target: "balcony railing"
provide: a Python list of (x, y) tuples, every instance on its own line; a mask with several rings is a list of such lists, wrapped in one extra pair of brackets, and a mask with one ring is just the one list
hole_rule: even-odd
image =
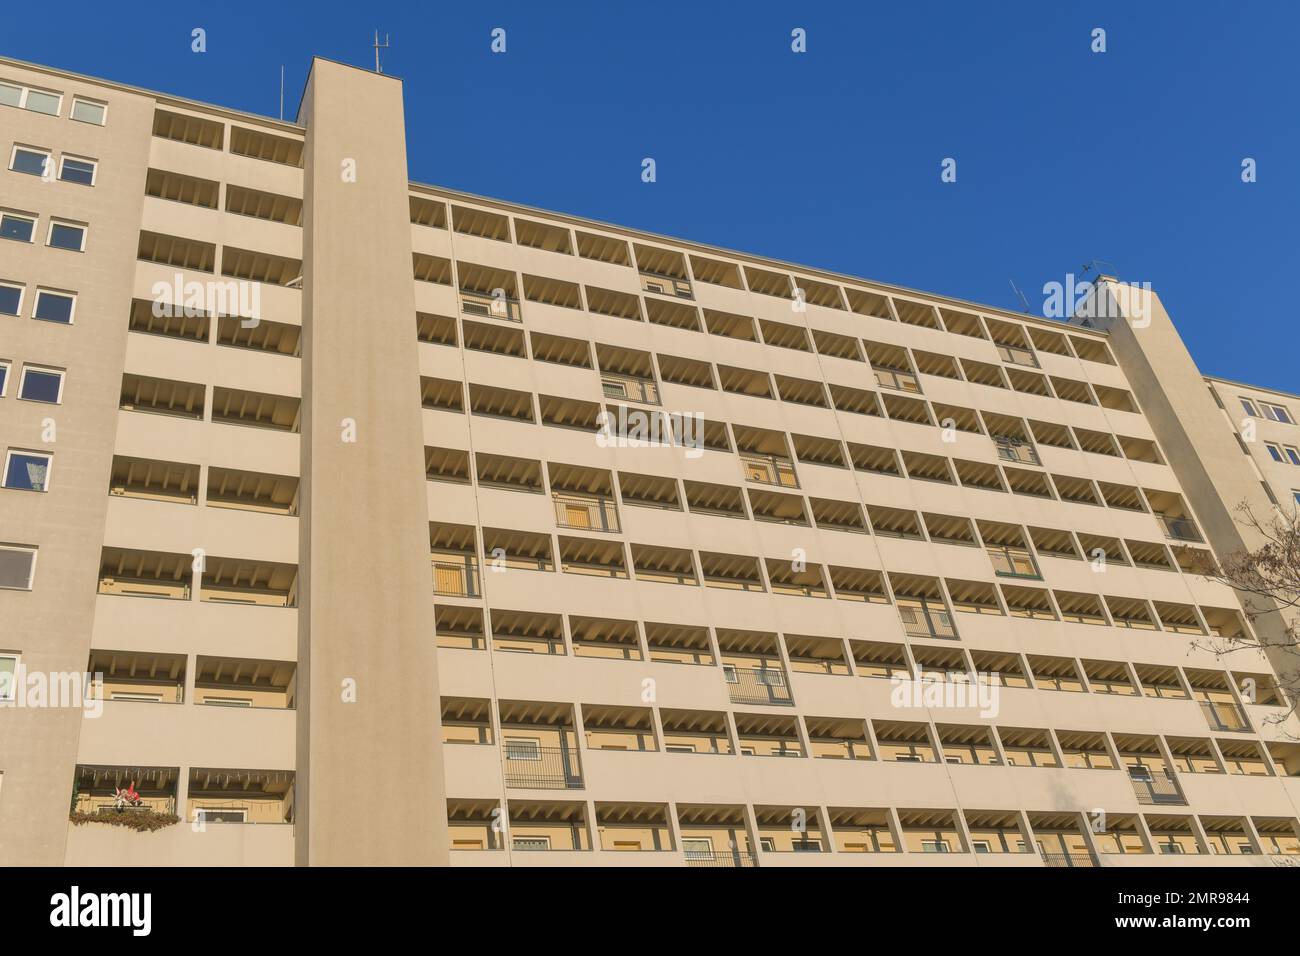
[(606, 397), (657, 405), (660, 404), (657, 385), (653, 380), (629, 375), (602, 373), (601, 379), (603, 392)]
[(998, 457), (1003, 460), (1027, 464), (1040, 465), (1041, 461), (1036, 451), (1032, 445), (1021, 440), (996, 436), (994, 440)]
[(504, 772), (506, 787), (536, 789), (582, 789), (583, 783), (576, 750), (557, 747), (539, 747), (507, 741), (504, 745)]
[(515, 322), (522, 322), (518, 300), (465, 290), (460, 290), (461, 309), (463, 313), (490, 317)]
[(685, 279), (644, 271), (640, 271), (640, 278), (641, 290), (666, 295), (671, 295), (683, 298), (693, 298), (693, 293), (689, 282)]
[(1192, 520), (1185, 517), (1175, 517), (1157, 514), (1156, 518), (1162, 525), (1168, 538), (1182, 541), (1201, 542), (1202, 538)]
[(557, 493), (553, 495), (555, 507), (557, 526), (586, 530), (616, 532), (620, 530), (617, 511), (613, 499), (599, 496), (583, 496)]
[(686, 866), (691, 867), (728, 868), (752, 868), (757, 866), (755, 855), (748, 851), (735, 850), (725, 851), (709, 851), (685, 849)]
[(1098, 867), (1097, 859), (1090, 853), (1078, 852), (1050, 852), (1042, 851), (1041, 855), (1046, 867)]
[(888, 388), (911, 393), (919, 393), (920, 389), (916, 376), (910, 371), (885, 367), (874, 367), (873, 372), (878, 385), (883, 388)]
[(477, 566), (462, 561), (440, 560), (435, 557), (432, 561), (434, 584), (434, 592), (437, 595), (475, 598), (482, 596)]
[(949, 612), (920, 607), (900, 606), (898, 610), (906, 635), (913, 637), (951, 639), (957, 636)]
[(742, 453), (740, 456), (746, 480), (789, 487), (798, 487), (798, 483), (792, 462), (782, 456), (753, 453)]
[(1139, 804), (1148, 805), (1164, 805), (1169, 804), (1186, 805), (1187, 801), (1173, 773), (1167, 770), (1154, 771), (1149, 768), (1128, 767), (1129, 777)]
[(1231, 702), (1199, 701), (1200, 706), (1210, 728), (1215, 730), (1236, 732), (1250, 730), (1249, 724), (1237, 706)]
[(731, 702), (736, 703), (789, 706), (793, 706), (792, 695), (783, 671), (775, 669), (740, 668), (724, 664), (723, 671)]

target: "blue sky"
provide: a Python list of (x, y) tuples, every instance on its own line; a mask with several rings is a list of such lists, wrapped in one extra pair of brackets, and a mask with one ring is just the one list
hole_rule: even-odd
[[(10, 5), (0, 48), (7, 55), (268, 115), (277, 114), (280, 64), (286, 66), (286, 110), (293, 114), (312, 54), (367, 66), (374, 27), (392, 35), (384, 69), (405, 81), (410, 173), (414, 179), (1010, 308), (1019, 308), (1010, 280), (1041, 310), (1042, 286), (1099, 259), (1124, 280), (1153, 283), (1204, 372), (1297, 392), (1297, 309), (1289, 287), (1300, 275), (1296, 212), (1300, 209), (1300, 123), (1297, 118), (1300, 5), (1286, 0), (1204, 4), (1188, 2), (798, 3), (748, 2), (386, 4), (382, 3), (70, 3)], [(507, 30), (507, 54), (488, 50), (493, 27)], [(806, 29), (808, 53), (791, 53), (790, 31)], [(192, 28), (207, 30), (208, 52), (190, 52)], [(656, 159), (657, 183), (641, 182), (641, 159)], [(957, 182), (940, 182), (940, 162), (957, 160)], [(1241, 161), (1257, 160), (1258, 182), (1241, 182)], [(1094, 27), (1107, 30), (1105, 54), (1089, 50)]]

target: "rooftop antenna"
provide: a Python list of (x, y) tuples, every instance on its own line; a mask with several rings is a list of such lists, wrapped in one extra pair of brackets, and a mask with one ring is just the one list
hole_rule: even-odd
[(386, 33), (382, 45), (379, 41), (378, 31), (375, 29), (374, 36), (375, 62), (375, 73), (383, 73), (380, 58), (380, 50), (385, 49), (389, 47), (389, 34)]
[(1114, 271), (1118, 271), (1113, 262), (1093, 258), (1082, 266), (1081, 278), (1086, 277), (1089, 271), (1094, 271), (1099, 275), (1107, 274), (1100, 268), (1103, 266), (1110, 266)]
[(1018, 289), (1013, 280), (1009, 279), (1011, 287), (1020, 300), (1022, 304), (1023, 311), (1027, 314), (1030, 314), (1031, 310), (1027, 299), (1021, 290)]

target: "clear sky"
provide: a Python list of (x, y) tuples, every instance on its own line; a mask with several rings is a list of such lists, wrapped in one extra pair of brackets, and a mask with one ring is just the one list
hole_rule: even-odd
[[(1223, 2), (1012, 0), (988, 2), (646, 2), (300, 3), (65, 2), (6, 5), (0, 53), (253, 112), (278, 115), (280, 65), (286, 69), (286, 113), (292, 118), (312, 54), (373, 66), (372, 30), (391, 34), (384, 70), (405, 80), (410, 177), (422, 181), (1015, 309), (1012, 280), (1040, 312), (1045, 285), (1100, 259), (1123, 280), (1153, 284), (1205, 373), (1300, 392), (1297, 308), (1288, 285), (1300, 279), (1297, 216), (1300, 207), (1300, 3), (1289, 0)], [(207, 53), (190, 51), (194, 27), (206, 29)], [(490, 32), (506, 30), (506, 54), (492, 54)], [(943, 159), (956, 159), (956, 183), (940, 182)], [(794, 28), (806, 29), (807, 53), (790, 50)], [(640, 181), (645, 157), (656, 160), (657, 182)], [(1244, 158), (1257, 162), (1257, 182), (1242, 183)], [(1106, 29), (1106, 52), (1091, 52), (1096, 27)]]

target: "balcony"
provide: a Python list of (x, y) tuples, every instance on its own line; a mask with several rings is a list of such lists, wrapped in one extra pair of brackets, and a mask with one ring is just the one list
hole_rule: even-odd
[(1164, 530), (1166, 537), (1174, 540), (1199, 543), (1203, 540), (1193, 521), (1187, 517), (1156, 514), (1156, 518)]
[(799, 487), (793, 464), (790, 459), (781, 456), (766, 454), (745, 453), (740, 455), (742, 466), (746, 480), (756, 482), (787, 487)]
[(1003, 460), (1007, 461), (1033, 465), (1041, 465), (1041, 461), (1033, 445), (1024, 440), (1005, 436), (993, 436), (998, 457)]
[(1186, 805), (1187, 801), (1175, 776), (1171, 771), (1143, 766), (1130, 766), (1127, 771), (1139, 805)]
[(553, 493), (553, 498), (557, 526), (583, 530), (611, 532), (620, 532), (620, 527), (617, 510), (614, 500), (609, 497)]
[(1006, 344), (997, 344), (996, 349), (1003, 362), (1033, 368), (1038, 368), (1040, 364), (1031, 350), (1018, 346)]
[(461, 312), (472, 315), (490, 317), (518, 323), (522, 322), (519, 301), (504, 294), (504, 289), (499, 295), (461, 289), (459, 293)]
[(601, 372), (602, 391), (606, 397), (620, 400), (633, 401), (646, 404), (659, 405), (660, 401), (657, 385), (653, 379), (608, 372)]
[(1039, 851), (1046, 867), (1095, 867), (1099, 865), (1096, 857), (1089, 853), (1082, 853), (1074, 852), (1068, 853)]
[(715, 851), (710, 848), (705, 848), (703, 842), (695, 842), (683, 835), (685, 860), (688, 867), (722, 868), (753, 868), (758, 866), (753, 852), (739, 850)]
[(1223, 701), (1203, 700), (1198, 703), (1210, 729), (1225, 732), (1235, 732), (1250, 731), (1250, 726), (1241, 710), (1234, 703)]
[(504, 741), (504, 774), (507, 787), (533, 789), (583, 789), (583, 783), (576, 752), (564, 747), (542, 747), (527, 741), (505, 736)]
[(898, 609), (905, 633), (911, 637), (942, 639), (955, 639), (957, 635), (952, 622), (951, 614), (945, 609), (934, 608), (927, 605), (904, 604), (900, 602)]
[(732, 703), (790, 706), (794, 703), (784, 672), (779, 669), (740, 667), (733, 664), (723, 664), (723, 672), (730, 699)]
[(478, 598), (482, 596), (480, 577), (476, 559), (471, 556), (462, 557), (452, 554), (435, 554), (431, 558), (435, 595), (472, 598)]
[(693, 294), (690, 283), (686, 279), (642, 270), (639, 274), (641, 291), (684, 298), (693, 299)]

